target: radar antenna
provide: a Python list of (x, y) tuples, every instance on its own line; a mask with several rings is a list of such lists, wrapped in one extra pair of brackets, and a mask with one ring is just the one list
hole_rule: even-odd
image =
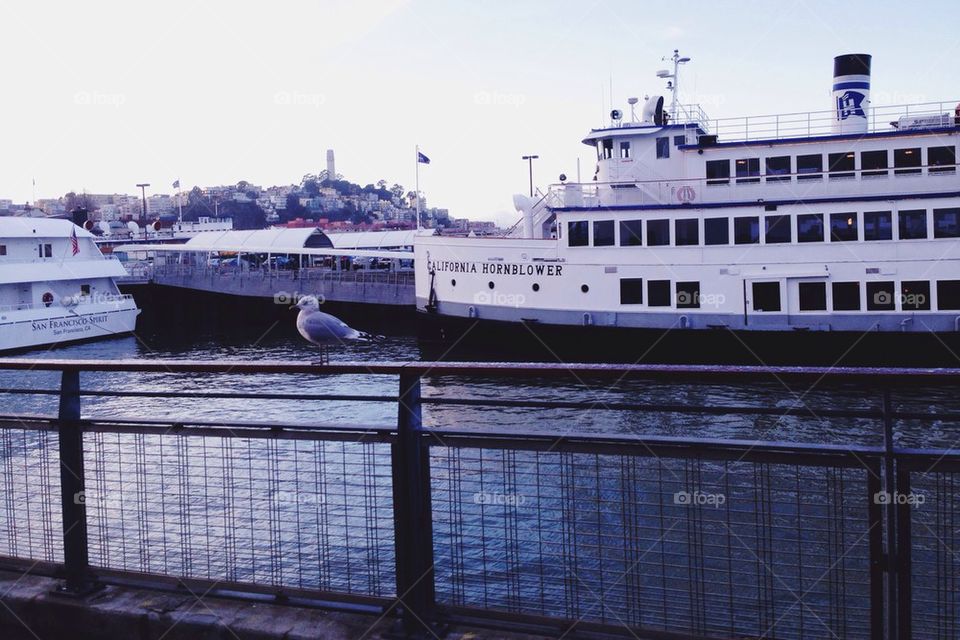
[(672, 98), (670, 114), (671, 120), (677, 121), (678, 98), (679, 80), (679, 69), (681, 65), (691, 61), (691, 57), (681, 57), (677, 49), (675, 49), (671, 58), (664, 57), (662, 60), (667, 61), (672, 61), (674, 66), (672, 74), (665, 70), (658, 71), (657, 76), (661, 78), (669, 79), (667, 87), (672, 93)]

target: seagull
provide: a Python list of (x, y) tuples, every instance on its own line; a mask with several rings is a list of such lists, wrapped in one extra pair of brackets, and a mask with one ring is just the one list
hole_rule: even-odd
[(369, 341), (370, 335), (352, 328), (335, 316), (319, 311), (319, 300), (314, 296), (304, 296), (294, 305), (289, 308), (300, 310), (296, 321), (298, 332), (308, 341), (319, 346), (321, 355), (320, 364), (329, 364), (328, 345), (348, 341)]

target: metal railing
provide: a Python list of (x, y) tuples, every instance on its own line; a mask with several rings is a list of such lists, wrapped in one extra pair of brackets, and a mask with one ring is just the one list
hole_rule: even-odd
[(114, 304), (132, 301), (134, 297), (130, 294), (97, 294), (93, 295), (88, 295), (66, 296), (65, 299), (52, 301), (50, 304), (42, 303), (26, 303), (6, 305), (0, 306), (0, 312), (36, 310), (41, 310), (53, 308), (63, 308), (74, 309), (93, 305), (110, 304)]
[(414, 270), (388, 270), (366, 269), (349, 270), (309, 267), (296, 270), (290, 269), (249, 269), (231, 266), (215, 266), (179, 264), (153, 265), (137, 275), (141, 277), (146, 277), (162, 283), (162, 279), (192, 277), (223, 278), (258, 280), (298, 280), (316, 282), (355, 283), (374, 283), (396, 285), (414, 285)]
[[(707, 132), (718, 136), (720, 142), (741, 142), (757, 140), (828, 136), (834, 134), (833, 128), (836, 121), (836, 110), (817, 111), (728, 118), (709, 120)], [(868, 110), (868, 132), (897, 131), (903, 119), (941, 118), (941, 127), (954, 127), (956, 122), (955, 108), (960, 105), (960, 101), (874, 106)], [(922, 126), (915, 125), (916, 130), (922, 130)], [(922, 125), (929, 129), (933, 125)]]
[(0, 257), (0, 265), (15, 264), (33, 264), (56, 263), (62, 263), (66, 262), (72, 265), (79, 262), (92, 261), (100, 262), (103, 261), (115, 261), (118, 257), (111, 255), (90, 255), (88, 256), (68, 256), (46, 257), (18, 258), (7, 257), (7, 256)]
[(899, 198), (914, 192), (921, 193), (934, 189), (957, 190), (957, 163), (898, 167), (857, 169), (831, 169), (826, 167), (814, 172), (770, 174), (766, 173), (710, 178), (705, 177), (652, 180), (550, 184), (550, 197), (541, 208), (597, 208), (607, 206), (685, 204), (770, 201), (783, 200), (791, 201), (821, 197), (855, 197), (888, 195), (892, 198)]
[[(346, 607), (396, 615), (409, 637), (430, 637), (435, 624), (465, 621), (558, 634), (573, 630), (649, 637), (906, 638), (958, 637), (960, 453), (895, 448), (893, 434), (900, 424), (956, 424), (960, 413), (904, 410), (893, 404), (890, 390), (905, 385), (958, 385), (960, 370), (896, 370), (466, 363), (336, 363), (325, 366), (271, 362), (73, 361), (0, 359), (1, 370), (61, 372), (61, 387), (0, 389), (2, 395), (59, 397), (58, 416), (0, 415), (0, 566), (62, 576), (64, 591), (81, 595), (104, 583), (200, 589), (213, 594), (270, 595), (278, 602)], [(455, 424), (423, 425), (423, 410), (446, 406), (529, 412), (533, 421), (545, 410), (610, 411), (693, 416), (802, 417), (839, 428), (852, 421), (873, 423), (884, 436), (884, 446), (851, 446), (678, 438), (563, 435), (463, 430)], [(503, 379), (644, 380), (648, 386), (698, 381), (748, 385), (773, 375), (783, 385), (839, 383), (869, 389), (876, 402), (850, 409), (634, 402), (601, 403), (423, 395), (420, 380), (475, 377)], [(319, 401), (394, 404), (396, 424), (334, 425), (130, 417), (83, 418), (80, 397)], [(196, 391), (81, 388), (81, 370), (87, 380), (122, 372), (190, 377), (235, 375), (376, 376), (399, 378), (397, 395), (225, 392), (215, 383)]]

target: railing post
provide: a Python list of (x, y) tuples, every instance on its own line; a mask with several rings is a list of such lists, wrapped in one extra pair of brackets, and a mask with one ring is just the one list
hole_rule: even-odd
[(438, 634), (434, 618), (435, 591), (434, 586), (432, 522), (428, 448), (422, 438), (421, 382), (419, 373), (404, 373), (400, 374), (397, 441), (392, 447), (397, 603), (403, 613), (391, 636), (397, 638), (436, 638)]
[(887, 593), (887, 627), (889, 640), (898, 639), (898, 622), (899, 604), (898, 589), (899, 585), (897, 541), (897, 496), (896, 473), (894, 457), (894, 438), (891, 393), (889, 386), (884, 386), (882, 393), (882, 405), (884, 448), (884, 486), (885, 496), (884, 507), (887, 530), (886, 549)]
[(56, 593), (79, 597), (97, 590), (101, 587), (89, 571), (88, 556), (88, 539), (84, 489), (83, 432), (80, 420), (81, 415), (79, 375), (79, 369), (65, 369), (62, 373), (58, 420), (59, 451), (65, 582), (57, 587)]
[[(911, 554), (911, 505), (903, 499), (897, 506), (897, 575), (898, 589), (897, 593), (898, 601), (896, 605), (898, 609), (898, 635), (890, 635), (903, 640), (912, 639), (912, 588), (911, 581), (912, 577)], [(903, 495), (910, 495), (912, 492), (909, 467), (899, 462), (896, 467), (897, 479), (897, 490)]]

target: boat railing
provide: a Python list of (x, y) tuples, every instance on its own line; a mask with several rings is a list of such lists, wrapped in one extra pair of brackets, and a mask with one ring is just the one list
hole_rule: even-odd
[[(669, 124), (692, 124), (696, 126), (705, 133), (710, 133), (711, 120), (703, 109), (700, 104), (678, 104), (675, 114), (667, 114), (667, 119)], [(634, 118), (630, 120), (619, 121), (613, 125), (623, 128), (627, 128), (644, 124)]]
[[(830, 136), (835, 134), (836, 110), (815, 111), (716, 119), (707, 121), (704, 132), (718, 136), (718, 142), (740, 142), (760, 140)], [(960, 104), (960, 100), (908, 104), (871, 106), (868, 112), (868, 133), (954, 127), (960, 123), (955, 110)]]
[(81, 295), (63, 296), (60, 300), (54, 299), (50, 304), (42, 303), (23, 303), (0, 306), (0, 312), (7, 312), (52, 309), (85, 307), (93, 305), (122, 303), (133, 300), (133, 296), (129, 294), (100, 294), (94, 293), (89, 295)]
[(146, 273), (157, 283), (173, 278), (220, 278), (243, 279), (252, 281), (265, 280), (280, 280), (370, 284), (412, 285), (414, 280), (414, 271), (410, 269), (334, 269), (322, 266), (305, 267), (298, 269), (270, 269), (232, 265), (214, 265), (179, 263), (152, 265)]
[(695, 124), (706, 134), (711, 133), (711, 120), (702, 108), (700, 104), (677, 104), (677, 113), (672, 115), (674, 123)]
[(82, 261), (117, 261), (118, 257), (111, 255), (93, 256), (64, 256), (44, 257), (20, 258), (0, 257), (0, 265), (11, 264), (40, 264), (66, 262), (73, 264)]
[(912, 192), (928, 191), (933, 188), (957, 191), (958, 164), (919, 164), (914, 166), (858, 169), (831, 169), (825, 165), (818, 171), (808, 172), (735, 174), (725, 177), (704, 177), (577, 183), (558, 183), (550, 186), (551, 198), (547, 201), (550, 208), (587, 208), (634, 205), (638, 206), (785, 200), (793, 201), (821, 196), (852, 197), (867, 195), (889, 195), (893, 198)]

